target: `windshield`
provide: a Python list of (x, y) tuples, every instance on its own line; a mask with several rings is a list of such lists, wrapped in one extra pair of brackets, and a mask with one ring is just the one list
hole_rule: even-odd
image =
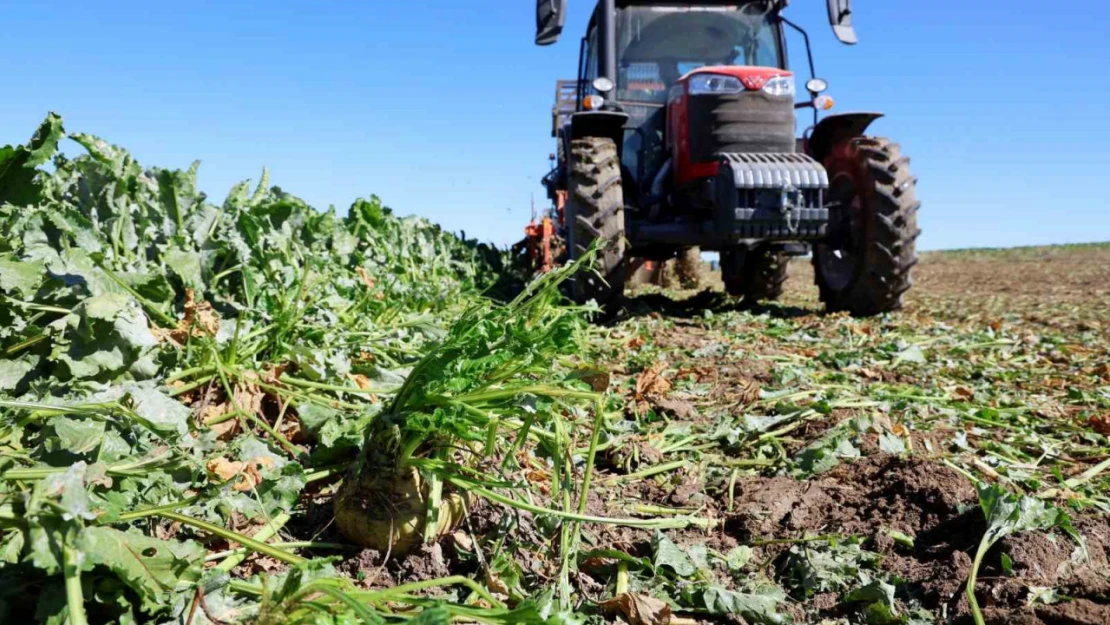
[(622, 101), (664, 103), (669, 89), (683, 74), (699, 67), (710, 65), (742, 65), (772, 67), (783, 67), (775, 23), (771, 19), (770, 3), (753, 2), (740, 6), (691, 7), (687, 6), (632, 6), (620, 10), (617, 23), (618, 33), (618, 74), (616, 99)]

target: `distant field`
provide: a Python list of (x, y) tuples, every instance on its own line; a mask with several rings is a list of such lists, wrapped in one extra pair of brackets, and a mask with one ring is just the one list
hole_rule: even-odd
[[(979, 315), (1023, 316), (1029, 322), (1050, 324), (1084, 320), (1110, 322), (1110, 242), (1072, 245), (938, 251), (920, 253), (920, 263), (914, 273), (914, 286), (906, 296), (906, 311), (925, 310), (944, 317), (963, 318)], [(792, 265), (783, 304), (820, 308), (809, 259), (797, 259)], [(706, 282), (713, 288), (721, 288), (719, 276), (710, 272)]]

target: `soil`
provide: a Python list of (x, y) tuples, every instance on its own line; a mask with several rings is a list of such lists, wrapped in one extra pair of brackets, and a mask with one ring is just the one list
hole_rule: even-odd
[[(828, 535), (862, 538), (865, 549), (882, 554), (881, 568), (905, 581), (905, 590), (925, 608), (948, 615), (952, 622), (971, 622), (964, 590), (974, 552), (985, 529), (975, 490), (963, 476), (943, 465), (925, 459), (879, 454), (837, 467), (821, 477), (801, 481), (784, 476), (746, 478), (736, 484), (736, 514), (725, 517), (724, 530), (708, 539), (698, 530), (678, 534), (679, 545), (703, 542), (722, 552), (736, 545)], [(1063, 534), (1025, 533), (1005, 538), (989, 552), (980, 573), (977, 597), (994, 622), (1040, 624), (1109, 623), (1110, 571), (1110, 519), (1094, 516), (1078, 516), (1074, 524), (1087, 543), (1090, 561), (1078, 561), (1075, 542)], [(836, 594), (818, 594), (798, 606), (801, 612), (831, 618), (843, 611)], [(1031, 587), (1051, 587), (1074, 601), (1032, 609), (1026, 607)], [(752, 561), (774, 561), (788, 550), (791, 544), (772, 544), (754, 548)], [(898, 543), (887, 534), (892, 529), (914, 538), (913, 548)], [(1012, 574), (1003, 575), (1000, 563), (1003, 552), (1012, 560)], [(646, 537), (627, 536), (644, 552)]]
[[(683, 299), (656, 292), (632, 297), (621, 324), (611, 326), (622, 345), (609, 364), (610, 388), (627, 399), (625, 438), (598, 456), (594, 486), (587, 499), (587, 514), (614, 517), (638, 516), (635, 506), (652, 506), (715, 520), (716, 530), (668, 530), (668, 536), (682, 548), (702, 544), (723, 554), (740, 545), (753, 546), (749, 574), (765, 573), (782, 586), (780, 563), (796, 541), (830, 535), (859, 538), (863, 549), (881, 555), (877, 568), (899, 579), (898, 607), (921, 606), (946, 623), (972, 623), (964, 587), (985, 525), (972, 482), (943, 461), (963, 452), (952, 444), (957, 434), (973, 440), (1006, 441), (1003, 430), (967, 428), (949, 419), (926, 419), (899, 429), (907, 454), (883, 454), (877, 431), (861, 433), (856, 443), (862, 456), (805, 479), (794, 479), (782, 466), (745, 468), (735, 479), (731, 509), (719, 476), (709, 476), (696, 460), (682, 468), (644, 479), (626, 480), (628, 473), (689, 456), (660, 451), (659, 431), (666, 427), (699, 433), (695, 443), (703, 445), (723, 415), (773, 415), (773, 405), (760, 401), (761, 394), (811, 382), (782, 381), (778, 364), (820, 358), (845, 333), (857, 333), (861, 342), (897, 337), (908, 326), (944, 325), (991, 333), (1006, 323), (1031, 337), (1061, 329), (1094, 337), (1110, 325), (1110, 276), (1109, 246), (1076, 254), (1042, 251), (924, 255), (904, 311), (893, 318), (856, 321), (822, 314), (814, 298), (808, 263), (796, 263), (784, 302), (757, 309), (773, 321), (741, 317), (723, 330), (704, 321), (705, 309), (728, 314), (736, 305), (716, 291), (701, 291)], [(1069, 513), (1086, 546), (1086, 557), (1065, 533), (1026, 532), (1004, 538), (985, 556), (975, 591), (989, 624), (1086, 625), (1110, 623), (1110, 519), (1073, 508)], [(552, 520), (478, 501), (464, 526), (438, 543), (384, 563), (381, 553), (363, 550), (340, 563), (339, 572), (375, 586), (461, 574), (481, 580), (491, 545), (512, 545), (512, 559), (533, 585), (545, 586), (558, 579), (558, 533)], [(1110, 370), (1092, 359), (1084, 377), (1069, 375), (1069, 360), (1092, 346), (1059, 344), (1053, 353), (1024, 359), (1012, 367), (1042, 368), (1046, 375), (1034, 387), (1009, 387), (1019, 401), (1036, 394), (1037, 415), (1075, 424), (1089, 417), (1067, 399), (1069, 390), (1110, 384)], [(844, 385), (906, 387), (925, 395), (971, 393), (886, 362), (848, 370), (826, 367)], [(786, 461), (848, 419), (867, 415), (895, 428), (887, 406), (840, 408), (800, 420), (780, 440), (779, 452)], [(652, 531), (612, 525), (583, 524), (581, 550), (616, 549), (636, 558), (651, 557)], [(842, 593), (822, 592), (780, 606), (799, 623), (846, 618)], [(614, 560), (599, 556), (583, 563), (570, 580), (583, 598), (606, 599), (615, 578)], [(784, 334), (813, 334), (813, 344), (778, 340), (762, 330), (779, 322)], [(1089, 455), (1081, 462), (1070, 456), (1062, 474), (1069, 477), (1101, 460)], [(1060, 600), (1050, 605), (1030, 602), (1034, 589), (1054, 589)], [(639, 385), (639, 375), (655, 370), (667, 384)], [(641, 353), (639, 336), (650, 334), (650, 351)], [(891, 536), (892, 531), (912, 537), (912, 546)], [(730, 332), (747, 336), (742, 342), (728, 342)], [(619, 335), (630, 323), (637, 331)], [(950, 358), (976, 358), (961, 352)]]

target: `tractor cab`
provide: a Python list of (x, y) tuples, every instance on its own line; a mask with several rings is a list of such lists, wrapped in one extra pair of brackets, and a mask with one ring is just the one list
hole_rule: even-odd
[[(617, 78), (614, 99), (619, 102), (665, 104), (669, 89), (686, 73), (705, 66), (757, 66), (783, 68), (781, 29), (764, 4), (747, 4), (738, 6), (663, 6), (657, 5), (629, 6), (617, 9)], [(596, 54), (596, 49), (588, 48), (588, 54)], [(596, 61), (588, 64), (596, 68)]]
[[(621, 152), (623, 165), (640, 181), (657, 173), (668, 157), (667, 136), (667, 105), (680, 81), (693, 71), (709, 67), (750, 67), (783, 68), (782, 28), (767, 5), (759, 2), (739, 5), (630, 5), (616, 8), (616, 76), (614, 88), (602, 94), (594, 86), (598, 64), (598, 25), (595, 13), (584, 50), (583, 96), (594, 95), (608, 100), (608, 108), (625, 112), (629, 115)], [(640, 189), (643, 195), (651, 189)]]

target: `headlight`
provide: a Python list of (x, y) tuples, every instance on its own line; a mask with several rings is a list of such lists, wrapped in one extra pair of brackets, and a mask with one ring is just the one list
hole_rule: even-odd
[(592, 83), (593, 88), (601, 93), (608, 93), (614, 88), (614, 84), (612, 80), (603, 76), (595, 79)]
[(806, 89), (810, 92), (814, 94), (822, 93), (828, 89), (828, 83), (824, 79), (818, 78), (812, 78), (806, 82)]
[(744, 87), (740, 79), (732, 76), (719, 75), (713, 74), (698, 74), (690, 78), (689, 83), (689, 95), (724, 94), (736, 94), (744, 91)]
[(793, 97), (795, 93), (795, 82), (793, 76), (778, 76), (767, 81), (762, 90), (769, 95), (781, 97)]

